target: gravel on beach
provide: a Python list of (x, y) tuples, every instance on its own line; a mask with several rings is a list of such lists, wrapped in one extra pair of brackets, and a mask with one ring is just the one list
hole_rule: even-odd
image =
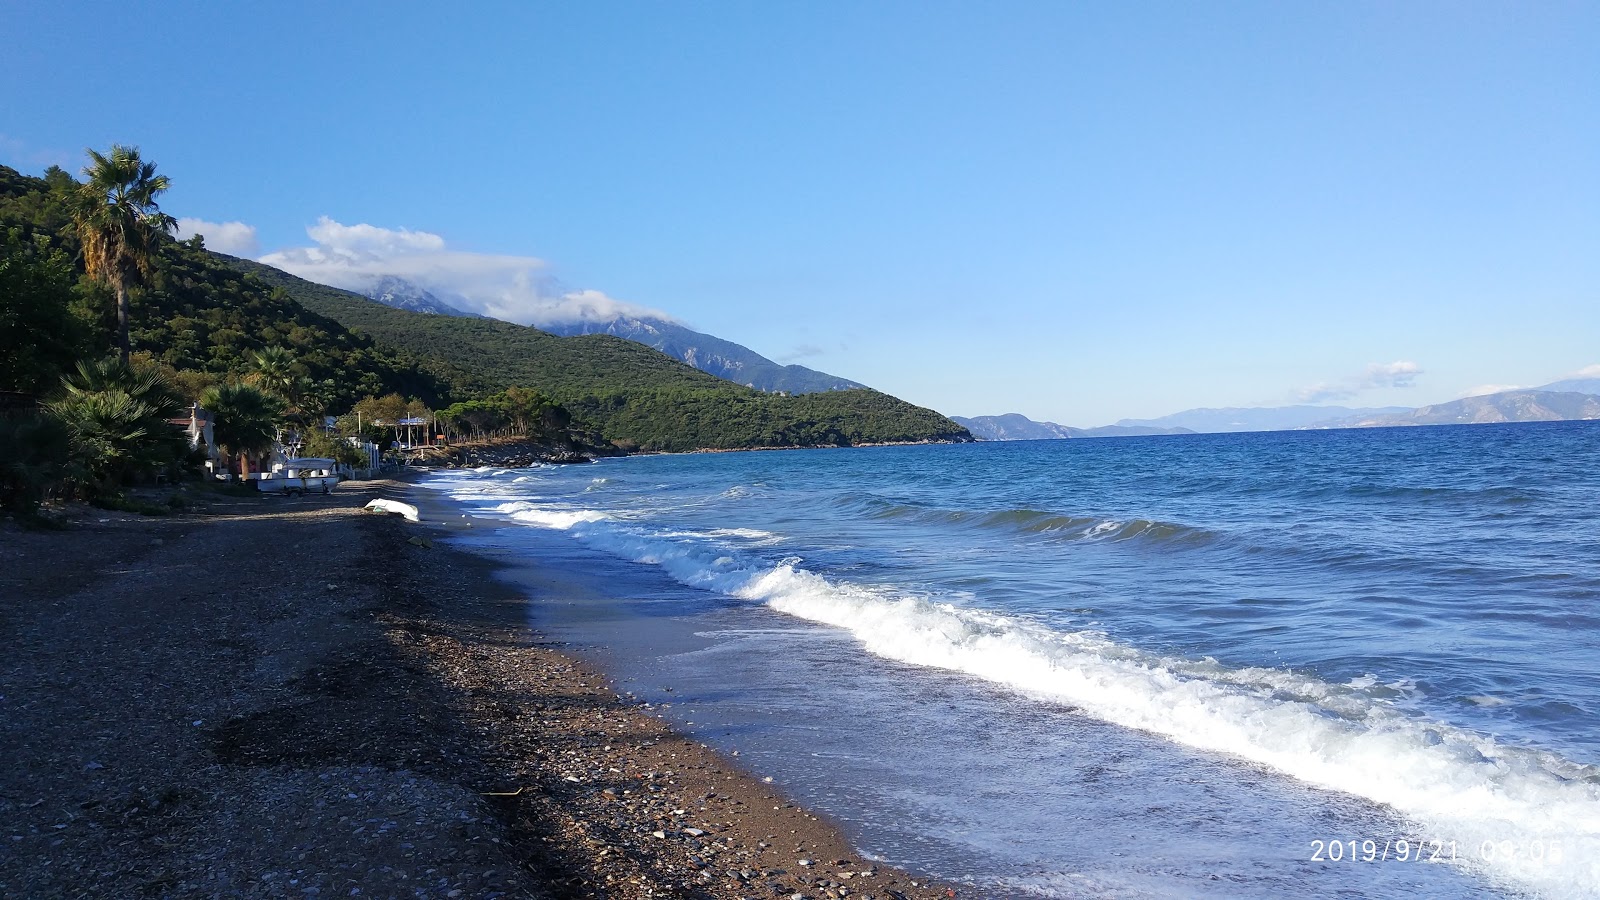
[(96, 510), (79, 511), (65, 531), (31, 531), (0, 522), (0, 771), (0, 897), (258, 897), (949, 898), (956, 889), (859, 858), (835, 827), (701, 745), (679, 735), (527, 627), (526, 599), (494, 579), (491, 563), (433, 540), (439, 531), (360, 509), (371, 498), (405, 499), (404, 483), (347, 483), (329, 497), (217, 496), (196, 513), (156, 518)]

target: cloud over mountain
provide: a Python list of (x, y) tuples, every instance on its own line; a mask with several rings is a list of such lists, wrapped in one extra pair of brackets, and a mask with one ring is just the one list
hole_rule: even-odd
[(177, 220), (175, 235), (179, 240), (187, 240), (197, 234), (203, 236), (207, 248), (218, 252), (241, 257), (252, 257), (260, 250), (256, 227), (237, 221), (218, 223), (192, 217), (184, 217)]
[(1365, 391), (1380, 388), (1403, 388), (1412, 386), (1424, 370), (1416, 363), (1409, 361), (1397, 361), (1390, 363), (1372, 363), (1361, 373), (1332, 382), (1322, 382), (1294, 391), (1295, 398), (1301, 403), (1321, 403), (1336, 400), (1349, 399)]
[(422, 287), (462, 309), (521, 324), (538, 325), (608, 321), (622, 316), (651, 317), (672, 321), (672, 317), (659, 311), (617, 300), (597, 290), (573, 290), (551, 275), (547, 262), (532, 256), (483, 254), (451, 249), (442, 236), (424, 231), (386, 228), (363, 223), (348, 226), (323, 215), (306, 231), (314, 246), (288, 248), (261, 256), (259, 261), (312, 281), (362, 293), (384, 275), (398, 276)]

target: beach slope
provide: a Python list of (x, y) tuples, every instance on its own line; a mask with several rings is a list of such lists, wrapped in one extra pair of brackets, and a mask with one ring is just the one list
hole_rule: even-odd
[(495, 580), (489, 562), (438, 543), (439, 530), (360, 509), (372, 498), (406, 499), (408, 486), (392, 482), (348, 483), (328, 498), (217, 497), (198, 512), (156, 519), (89, 509), (66, 532), (38, 532), (0, 523), (0, 639), (8, 649), (0, 684), (0, 896), (847, 897), (949, 897), (952, 889), (860, 859), (834, 827), (617, 696), (604, 679), (541, 640), (526, 624), (525, 598)]

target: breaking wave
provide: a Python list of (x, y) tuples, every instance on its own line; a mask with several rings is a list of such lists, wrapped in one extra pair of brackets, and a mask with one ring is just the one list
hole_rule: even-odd
[[(1289, 669), (1245, 667), (1147, 652), (1092, 630), (1069, 630), (897, 588), (836, 579), (805, 569), (800, 557), (762, 558), (757, 551), (777, 536), (752, 530), (664, 531), (591, 509), (566, 508), (525, 500), (495, 504), (487, 510), (523, 524), (561, 530), (600, 550), (661, 568), (683, 584), (766, 605), (783, 613), (846, 630), (870, 653), (902, 662), (965, 673), (1039, 699), (1071, 706), (1092, 717), (1204, 750), (1229, 754), (1310, 784), (1390, 806), (1416, 824), (1411, 838), (1455, 842), (1456, 861), (1500, 884), (1552, 896), (1589, 896), (1600, 892), (1600, 768), (1577, 764), (1551, 752), (1515, 746), (1423, 715), (1393, 700), (1404, 692), (1367, 677), (1336, 685)], [(1064, 517), (1026, 508), (974, 515), (883, 503), (878, 514), (897, 517), (936, 516), (976, 528), (1006, 528), (1087, 540), (1170, 540), (1205, 532), (1169, 523)], [(452, 491), (461, 500), (481, 499), (482, 495)]]

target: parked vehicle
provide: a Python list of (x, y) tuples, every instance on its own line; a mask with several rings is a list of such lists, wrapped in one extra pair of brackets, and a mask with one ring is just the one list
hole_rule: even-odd
[(255, 482), (258, 490), (263, 492), (304, 495), (309, 492), (329, 493), (343, 476), (339, 474), (337, 461), (329, 458), (293, 458), (286, 461), (269, 473), (265, 473)]

